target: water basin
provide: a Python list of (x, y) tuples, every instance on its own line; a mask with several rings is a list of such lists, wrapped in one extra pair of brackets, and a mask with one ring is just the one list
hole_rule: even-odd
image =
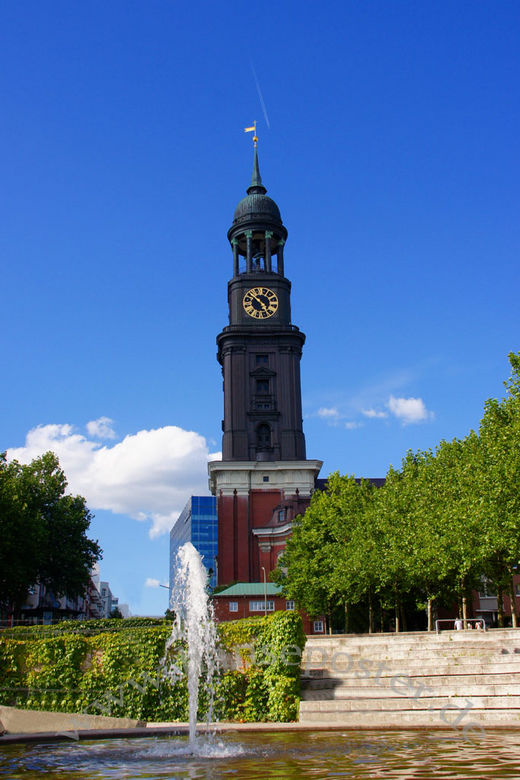
[(453, 731), (439, 732), (364, 732), (225, 733), (211, 738), (197, 737), (193, 746), (186, 737), (162, 737), (61, 743), (3, 745), (0, 750), (0, 780), (31, 780), (45, 776), (46, 780), (182, 780), (233, 778), (240, 780), (256, 780), (304, 778), (362, 778), (409, 779), (443, 778), (466, 780), (470, 778), (520, 778), (520, 732), (486, 732), (478, 741), (465, 739)]

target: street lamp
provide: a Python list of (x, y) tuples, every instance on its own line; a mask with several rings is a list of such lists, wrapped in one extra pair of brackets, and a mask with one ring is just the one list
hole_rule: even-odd
[(267, 616), (267, 585), (266, 574), (266, 570), (264, 566), (261, 567), (261, 568), (263, 572), (264, 582), (264, 616)]

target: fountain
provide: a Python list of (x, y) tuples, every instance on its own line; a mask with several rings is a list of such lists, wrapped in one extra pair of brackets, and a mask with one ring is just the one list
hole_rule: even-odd
[[(214, 691), (213, 680), (218, 667), (216, 630), (214, 619), (213, 606), (209, 601), (207, 589), (208, 576), (199, 553), (191, 543), (187, 542), (178, 550), (175, 571), (175, 577), (170, 598), (170, 607), (175, 614), (171, 635), (167, 643), (164, 664), (167, 676), (174, 681), (186, 674), (189, 697), (189, 746), (193, 749), (195, 745), (198, 708), (199, 684), (203, 677), (208, 699), (207, 722), (209, 726), (213, 718)], [(180, 642), (185, 650), (180, 657), (182, 663), (178, 663), (178, 653), (174, 662), (168, 663), (169, 652)]]
[(466, 780), (471, 777), (497, 779), (520, 776), (520, 734), (488, 731), (478, 742), (466, 740), (455, 731), (318, 731), (314, 729), (290, 732), (274, 724), (270, 732), (228, 733), (216, 741), (214, 732), (209, 738), (196, 738), (199, 684), (202, 678), (208, 694), (208, 725), (213, 718), (213, 683), (217, 667), (216, 634), (212, 608), (207, 595), (207, 575), (195, 547), (188, 543), (180, 549), (171, 600), (175, 618), (165, 657), (164, 671), (174, 682), (187, 674), (189, 698), (189, 743), (167, 737), (78, 741), (71, 744), (17, 744), (0, 746), (0, 780), (39, 780), (42, 774), (66, 780), (108, 780), (114, 777), (137, 780), (153, 777), (162, 780), (222, 779), (234, 777), (262, 780), (285, 778), (348, 776), (354, 778), (384, 777), (389, 780), (407, 777), (435, 778), (440, 776), (454, 780)]

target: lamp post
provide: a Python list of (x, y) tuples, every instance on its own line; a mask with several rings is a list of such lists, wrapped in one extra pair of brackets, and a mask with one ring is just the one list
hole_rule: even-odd
[(264, 584), (264, 616), (267, 616), (267, 585), (266, 574), (266, 570), (264, 566), (261, 567), (261, 568), (263, 572)]
[[(171, 598), (171, 592), (172, 588), (170, 585), (166, 585), (159, 583), (159, 587), (161, 587), (169, 590), (170, 596)], [(169, 597), (168, 604), (168, 610), (170, 607), (170, 599)]]

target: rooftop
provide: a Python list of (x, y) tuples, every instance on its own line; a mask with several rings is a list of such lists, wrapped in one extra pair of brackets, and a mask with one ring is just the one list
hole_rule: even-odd
[(281, 595), (281, 587), (273, 583), (269, 583), (260, 582), (258, 583), (237, 583), (215, 594), (214, 597), (229, 596), (263, 596), (265, 592), (270, 596)]

